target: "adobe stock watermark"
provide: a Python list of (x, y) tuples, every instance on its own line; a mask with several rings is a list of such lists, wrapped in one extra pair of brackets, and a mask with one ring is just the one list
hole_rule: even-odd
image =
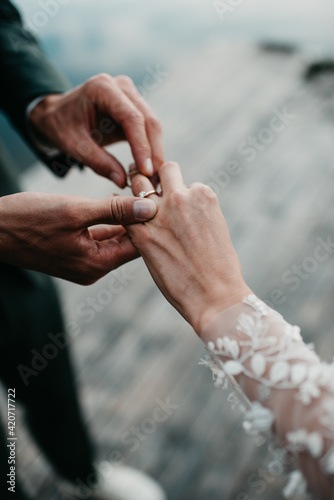
[[(41, 29), (45, 28), (51, 19), (55, 17), (59, 12), (62, 6), (68, 4), (71, 0), (39, 0), (36, 2), (40, 9), (35, 11), (29, 19), (25, 19), (25, 26), (29, 31), (35, 35), (38, 35)], [(7, 36), (15, 52), (19, 51), (26, 42), (26, 40), (13, 32), (9, 32)]]
[(238, 148), (239, 155), (245, 155), (248, 162), (253, 162), (256, 158), (259, 152), (263, 151), (266, 147), (274, 141), (276, 135), (282, 133), (296, 116), (296, 115), (289, 113), (285, 105), (281, 110), (274, 108), (273, 111), (273, 115), (270, 120), (267, 127), (262, 127), (255, 137), (250, 135), (246, 140), (239, 143)]
[(284, 449), (276, 450), (274, 455), (266, 467), (259, 468), (249, 476), (247, 481), (249, 488), (249, 492), (241, 492), (236, 495), (235, 500), (251, 500), (254, 498), (254, 494), (261, 495), (266, 491), (268, 485), (272, 483), (285, 474), (286, 469), (292, 466), (296, 462), (296, 458), (288, 451)]
[(145, 441), (154, 434), (160, 425), (165, 422), (179, 409), (180, 405), (172, 402), (169, 395), (164, 401), (159, 398), (155, 399), (155, 406), (150, 416), (144, 419), (136, 426), (132, 426), (129, 430), (122, 433), (120, 441), (128, 448), (123, 453), (117, 450), (112, 450), (108, 456), (106, 461), (99, 463), (93, 462), (93, 467), (97, 473), (92, 473), (83, 480), (76, 477), (73, 495), (65, 492), (61, 496), (62, 500), (86, 500), (90, 498), (98, 486), (99, 482), (107, 479), (111, 477), (118, 465), (124, 463), (127, 457), (137, 451), (141, 443)]
[(159, 399), (154, 400), (157, 405), (154, 409), (151, 416), (142, 420), (139, 426), (133, 426), (121, 435), (121, 443), (129, 448), (129, 453), (134, 453), (139, 447), (141, 442), (146, 441), (149, 437), (151, 435), (155, 433), (159, 424), (166, 421), (180, 406), (177, 404), (171, 403), (169, 396), (164, 403)]
[(244, 0), (215, 0), (211, 3), (217, 15), (222, 22), (226, 20), (226, 15), (234, 12), (238, 7), (244, 3)]
[[(288, 111), (286, 105), (281, 109), (273, 108), (273, 115), (268, 122), (267, 126), (260, 129), (256, 135), (250, 135), (244, 140), (240, 142), (237, 147), (237, 152), (239, 156), (245, 156), (248, 163), (254, 162), (258, 155), (266, 149), (266, 147), (272, 143), (277, 135), (282, 133), (289, 126), (291, 122), (296, 116)], [(228, 161), (223, 169), (217, 172), (209, 172), (210, 181), (205, 183), (212, 188), (217, 195), (222, 191), (227, 188), (230, 183), (232, 178), (238, 176), (244, 171), (240, 161), (236, 159)]]
[(156, 90), (170, 75), (170, 73), (161, 69), (160, 65), (157, 64), (155, 67), (149, 66), (145, 66), (146, 73), (141, 82), (137, 87), (137, 89), (143, 98), (145, 98), (149, 92)]
[(271, 307), (279, 306), (285, 303), (288, 297), (288, 293), (297, 291), (301, 286), (303, 282), (309, 279), (312, 274), (316, 272), (321, 264), (329, 259), (334, 254), (334, 241), (329, 234), (326, 239), (319, 237), (316, 238), (317, 245), (315, 246), (312, 254), (302, 259), (301, 263), (294, 264), (282, 274), (281, 278), (283, 285), (288, 285), (288, 289), (275, 288), (269, 293), (269, 297), (265, 302)]
[(67, 347), (71, 339), (75, 338), (82, 332), (82, 328), (79, 323), (80, 319), (87, 325), (93, 322), (97, 315), (102, 313), (106, 307), (110, 305), (114, 297), (123, 292), (128, 285), (136, 276), (128, 274), (126, 268), (121, 268), (113, 273), (110, 277), (105, 287), (99, 290), (95, 296), (89, 296), (75, 308), (76, 320), (69, 321), (65, 326), (65, 332), (59, 332), (55, 333), (49, 332), (45, 343), (39, 350), (35, 348), (31, 349), (31, 360), (29, 365), (19, 364), (17, 367), (18, 372), (25, 386), (28, 386), (31, 378), (39, 375), (58, 355), (62, 351)]

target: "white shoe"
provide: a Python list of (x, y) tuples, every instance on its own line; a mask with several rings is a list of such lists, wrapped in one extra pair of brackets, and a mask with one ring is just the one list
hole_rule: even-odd
[(103, 461), (98, 465), (97, 470), (98, 482), (90, 488), (82, 484), (76, 486), (68, 483), (61, 488), (63, 495), (60, 497), (65, 500), (79, 499), (92, 500), (167, 500), (167, 497), (161, 487), (155, 480), (144, 473), (138, 470), (128, 466)]

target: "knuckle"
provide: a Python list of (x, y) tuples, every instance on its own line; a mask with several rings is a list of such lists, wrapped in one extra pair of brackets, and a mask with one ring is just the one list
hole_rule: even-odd
[(120, 75), (116, 77), (115, 78), (115, 79), (120, 86), (126, 88), (132, 89), (135, 87), (134, 83), (130, 77), (126, 75)]
[(196, 192), (197, 196), (200, 196), (205, 199), (212, 202), (216, 202), (217, 201), (217, 197), (213, 190), (207, 185), (198, 182), (193, 184), (192, 187)]
[(179, 166), (177, 162), (172, 161), (168, 161), (166, 162), (165, 162), (162, 168), (170, 169), (171, 168), (179, 168)]
[(162, 164), (159, 170), (160, 173), (164, 172), (164, 171), (169, 169), (171, 168), (178, 167), (178, 164), (175, 162), (171, 161), (167, 161)]
[(169, 196), (169, 200), (172, 207), (176, 207), (179, 209), (183, 209), (187, 202), (187, 191), (184, 189), (176, 189), (170, 193)]
[(125, 220), (127, 213), (127, 209), (126, 205), (121, 197), (116, 196), (116, 197), (112, 199), (111, 208), (110, 213), (111, 211), (111, 217), (112, 221), (116, 223), (120, 223)]
[(85, 82), (84, 86), (87, 92), (88, 93), (100, 91), (98, 90), (106, 86), (106, 84), (110, 84), (113, 80), (112, 76), (106, 73), (100, 73), (100, 74), (92, 76)]
[(147, 118), (146, 123), (148, 129), (154, 132), (162, 133), (162, 127), (160, 122), (156, 116), (152, 115), (151, 115)]
[(103, 72), (104, 73), (99, 73), (99, 74), (94, 76), (91, 78), (94, 82), (99, 83), (110, 83), (113, 79), (113, 77), (107, 73)]
[(137, 126), (142, 126), (143, 128), (145, 124), (145, 120), (143, 114), (139, 112), (139, 111), (135, 109), (132, 109), (128, 111), (126, 118), (127, 121)]

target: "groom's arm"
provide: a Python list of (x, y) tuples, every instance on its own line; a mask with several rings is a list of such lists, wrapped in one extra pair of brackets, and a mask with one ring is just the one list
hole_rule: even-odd
[(144, 175), (153, 176), (164, 161), (161, 124), (135, 87), (131, 79), (125, 76), (112, 77), (106, 74), (96, 75), (75, 89), (67, 92), (68, 84), (46, 59), (34, 37), (23, 28), (19, 13), (8, 0), (3, 0), (0, 4), (0, 62), (4, 76), (0, 83), (0, 106), (9, 116), (13, 123), (34, 149), (36, 149), (36, 139), (29, 132), (26, 117), (28, 105), (40, 96), (47, 95), (29, 114), (29, 124), (35, 135), (53, 148), (64, 153), (59, 158), (49, 157), (37, 148), (37, 153), (51, 168), (58, 175), (63, 176), (75, 161), (90, 167), (98, 174), (110, 179), (122, 188), (126, 186), (126, 176), (124, 168), (115, 157), (107, 152), (103, 147), (121, 140), (128, 140), (137, 167)]
[(0, 65), (1, 69), (0, 88), (0, 107), (8, 116), (15, 127), (43, 161), (58, 175), (63, 176), (67, 172), (71, 165), (64, 154), (60, 155), (55, 163), (55, 158), (51, 158), (40, 150), (30, 135), (27, 125), (26, 114), (29, 104), (38, 97), (43, 95), (63, 93), (70, 88), (70, 84), (52, 65), (46, 57), (34, 36), (23, 27), (22, 20), (18, 11), (9, 0), (1, 0), (0, 5)]

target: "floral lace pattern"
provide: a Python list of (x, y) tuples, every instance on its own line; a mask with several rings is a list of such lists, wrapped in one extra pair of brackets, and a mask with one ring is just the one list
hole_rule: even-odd
[[(232, 387), (233, 391), (228, 397), (233, 406), (238, 406), (245, 415), (244, 426), (245, 430), (263, 440), (271, 433), (277, 417), (274, 402), (279, 390), (292, 391), (296, 407), (301, 405), (312, 409), (312, 418), (309, 423), (298, 428), (290, 428), (281, 438), (286, 449), (294, 455), (305, 451), (318, 461), (325, 475), (334, 479), (334, 363), (328, 364), (320, 361), (312, 344), (306, 345), (302, 340), (299, 327), (288, 324), (281, 315), (271, 309), (254, 295), (248, 295), (242, 302), (217, 315), (205, 328), (201, 337), (207, 344), (208, 355), (200, 362), (212, 370), (215, 386), (224, 388)], [(306, 493), (306, 482), (301, 472), (297, 470), (291, 473), (287, 484), (283, 491), (284, 498)], [(247, 382), (248, 390), (243, 391), (242, 386)], [(251, 380), (252, 391), (249, 390)], [(240, 384), (234, 378), (237, 377)]]

